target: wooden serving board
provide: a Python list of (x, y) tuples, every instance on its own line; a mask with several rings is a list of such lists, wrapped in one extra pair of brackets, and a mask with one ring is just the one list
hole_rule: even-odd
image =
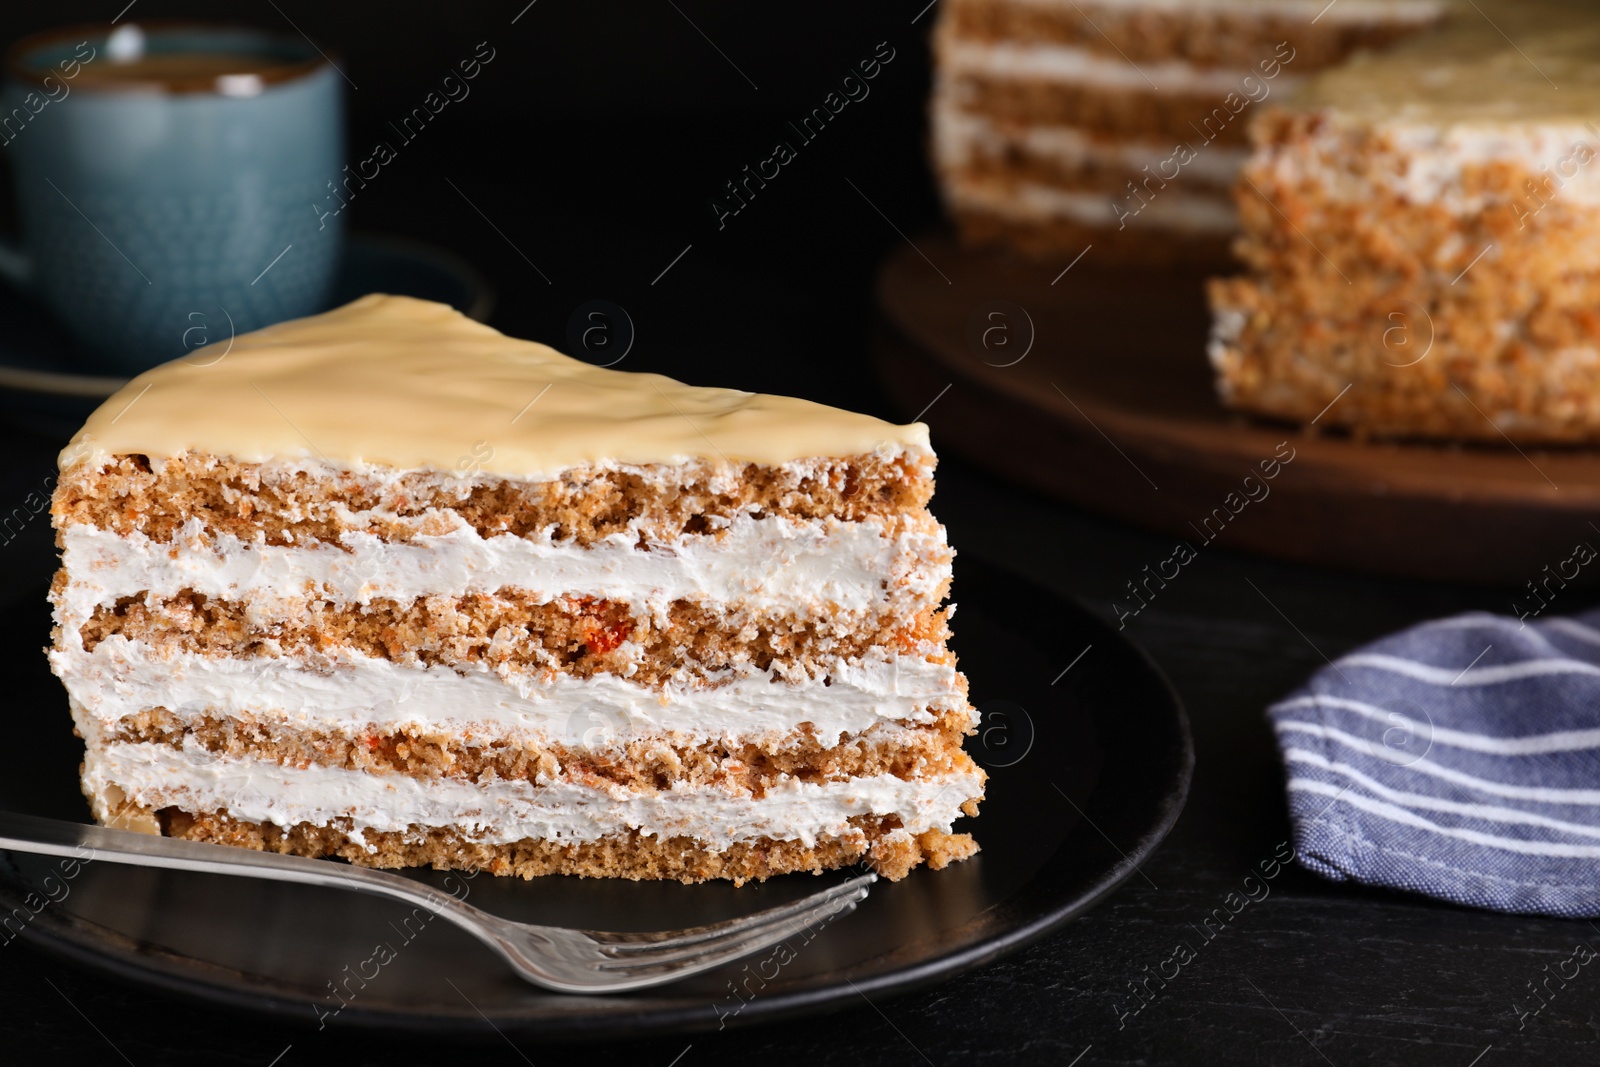
[[(1204, 347), (1209, 324), (1201, 275), (1096, 269), (1092, 250), (1068, 270), (962, 249), (949, 235), (933, 234), (897, 248), (879, 271), (878, 300), (887, 324), (877, 339), (877, 363), (890, 394), (908, 417), (924, 409), (937, 445), (1017, 481), (1111, 516), (1169, 533), (1198, 550), (1205, 545), (1391, 575), (1518, 586), (1575, 570), (1570, 561), (1580, 541), (1600, 547), (1600, 451), (1371, 442), (1248, 418), (1226, 410), (1216, 400)], [(1600, 582), (1600, 566), (1583, 569), (1571, 580)]]

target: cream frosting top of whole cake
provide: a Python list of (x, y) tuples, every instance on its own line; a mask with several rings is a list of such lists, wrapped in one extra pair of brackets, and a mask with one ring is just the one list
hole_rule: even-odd
[(485, 472), (513, 478), (547, 478), (567, 469), (594, 464), (665, 464), (700, 459), (775, 465), (806, 458), (862, 454), (881, 448), (928, 448), (927, 426), (918, 423), (903, 426), (801, 399), (693, 386), (659, 375), (598, 368), (540, 344), (508, 337), (440, 303), (374, 293), (325, 314), (288, 321), (211, 345), (137, 376), (96, 410), (58, 459), (62, 469), (124, 453), (166, 458), (191, 450), (257, 463), (276, 458), (320, 459), (342, 468), (365, 465)]
[(1600, 117), (1600, 7), (1589, 0), (1482, 0), (1464, 4), (1457, 1), (1443, 25), (1379, 53), (1359, 54), (1343, 65), (1318, 73), (1294, 100), (1299, 107), (1322, 109), (1368, 121), (1499, 126), (1535, 123), (1584, 123)]

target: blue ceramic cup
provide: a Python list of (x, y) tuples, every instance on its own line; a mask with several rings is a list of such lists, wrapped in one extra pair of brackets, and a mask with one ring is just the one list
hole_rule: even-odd
[(243, 28), (159, 23), (62, 31), (24, 39), (9, 51), (0, 119), (0, 159), (7, 159), (14, 175), (24, 248), (0, 247), (0, 273), (38, 296), (75, 336), (120, 370), (136, 372), (228, 336), (323, 309), (331, 290), (343, 233), (339, 218), (316, 209), (340, 173), (343, 146), (342, 75), (310, 42)]

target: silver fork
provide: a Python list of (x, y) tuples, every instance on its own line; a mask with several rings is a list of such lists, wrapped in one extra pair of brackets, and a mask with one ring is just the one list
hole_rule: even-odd
[(591, 994), (626, 991), (667, 983), (716, 967), (790, 937), (817, 922), (848, 914), (868, 893), (876, 874), (860, 875), (802, 900), (717, 924), (673, 931), (626, 933), (571, 929), (515, 922), (489, 914), (441, 890), (387, 872), (319, 860), (167, 838), (0, 811), (0, 850), (217, 874), (243, 876), (353, 890), (386, 897), (423, 907), (474, 935), (503, 957), (523, 980), (554, 991)]

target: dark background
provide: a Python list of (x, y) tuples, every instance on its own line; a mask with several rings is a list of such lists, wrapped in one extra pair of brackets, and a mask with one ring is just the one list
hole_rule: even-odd
[[(349, 75), (353, 160), (484, 41), (496, 51), (466, 100), (452, 104), (351, 203), (348, 219), (357, 231), (402, 234), (455, 250), (489, 278), (499, 297), (493, 325), (562, 347), (572, 310), (597, 297), (625, 307), (638, 333), (623, 369), (663, 371), (695, 382), (790, 393), (895, 417), (870, 372), (873, 268), (895, 243), (938, 222), (938, 203), (924, 159), (928, 11), (912, 3), (747, 6), (691, 0), (595, 4), (561, 0), (411, 4), (245, 0), (227, 5), (139, 0), (125, 18), (218, 17), (313, 36)], [(1292, 868), (1151, 1005), (1120, 1029), (1114, 1005), (1128, 1006), (1127, 981), (1138, 978), (1288, 836), (1280, 770), (1262, 709), (1322, 662), (1306, 638), (1331, 656), (1418, 619), (1472, 608), (1506, 612), (1513, 591), (1375, 580), (1235, 556), (1211, 547), (1128, 628), (1170, 675), (1193, 715), (1199, 763), (1189, 809), (1146, 871), (1085, 917), (1025, 952), (934, 989), (809, 1021), (599, 1048), (509, 1042), (485, 1027), (481, 1046), (296, 1028), (166, 998), (67, 964), (18, 942), (0, 949), (0, 1062), (153, 1064), (390, 1063), (470, 1057), (480, 1063), (573, 1063), (599, 1058), (664, 1067), (728, 1063), (1115, 1063), (1432, 1064), (1593, 1063), (1600, 1059), (1600, 978), (1578, 979), (1521, 1029), (1511, 1006), (1581, 939), (1600, 945), (1600, 932), (1588, 923), (1497, 916), (1326, 882)], [(1109, 616), (1123, 579), (1171, 549), (1168, 541), (1047, 501), (946, 456), (935, 507), (961, 553), (1002, 563)], [(708, 202), (746, 164), (753, 165), (879, 41), (897, 50), (863, 102), (853, 104), (720, 231)], [(0, 550), (7, 664), (22, 694), (38, 687), (49, 623), (44, 594), (54, 563), (48, 526), (37, 522)], [(17, 501), (44, 482), (61, 441), (12, 421), (0, 499)], [(115, 16), (122, 0), (8, 8), (5, 34)], [(28, 703), (6, 713), (65, 717), (64, 705)], [(937, 404), (925, 415), (938, 448), (942, 422)], [(28, 755), (0, 749), (0, 772)], [(1564, 611), (1589, 606), (1577, 591)]]

